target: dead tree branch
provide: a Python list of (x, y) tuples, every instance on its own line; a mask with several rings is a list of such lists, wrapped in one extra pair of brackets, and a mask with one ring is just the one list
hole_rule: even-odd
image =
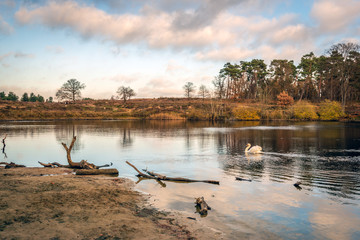
[(67, 156), (68, 165), (63, 165), (59, 163), (55, 162), (51, 163), (47, 163), (37, 162), (41, 165), (45, 167), (58, 167), (69, 168), (78, 169), (95, 170), (93, 171), (83, 171), (81, 175), (85, 175), (85, 173), (92, 175), (99, 174), (109, 174), (110, 171), (112, 175), (113, 174), (118, 173), (117, 169), (106, 169), (106, 171), (99, 171), (100, 168), (113, 166), (112, 165), (112, 163), (99, 166), (89, 163), (85, 160), (81, 160), (80, 162), (73, 162), (71, 158), (71, 151), (74, 145), (76, 140), (76, 136), (74, 136), (71, 143), (68, 147), (65, 143), (61, 143), (65, 150), (66, 150)]
[(13, 162), (8, 163), (6, 162), (0, 162), (0, 165), (5, 165), (5, 169), (14, 168), (22, 167), (26, 167), (27, 166), (23, 165), (16, 164)]
[(209, 180), (196, 180), (185, 178), (177, 178), (169, 177), (152, 172), (145, 170), (148, 174), (143, 173), (140, 171), (133, 165), (127, 161), (126, 162), (126, 163), (135, 169), (138, 173), (138, 175), (136, 176), (140, 177), (158, 180), (170, 181), (179, 182), (188, 182), (186, 183), (195, 182), (201, 182), (213, 184), (219, 184), (219, 181)]

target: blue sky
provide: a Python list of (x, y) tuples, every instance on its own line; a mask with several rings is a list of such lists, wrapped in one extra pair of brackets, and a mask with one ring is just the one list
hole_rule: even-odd
[(203, 84), (211, 88), (211, 82), (225, 63), (260, 58), (269, 63), (273, 59), (290, 59), (298, 62), (302, 56), (312, 51), (317, 55), (323, 54), (332, 44), (349, 41), (359, 43), (360, 37), (360, 0), (295, 0), (291, 1), (279, 0), (182, 0), (141, 0), (127, 1), (123, 0), (61, 1), (27, 0), (20, 1), (10, 0), (0, 0), (0, 91), (12, 91), (21, 96), (24, 92), (40, 94), (47, 98), (55, 95), (57, 89), (69, 79), (74, 78), (87, 85), (82, 95), (91, 98), (107, 99), (114, 95), (119, 86), (131, 86), (139, 97), (173, 97), (183, 96), (182, 86), (190, 80), (197, 86)]

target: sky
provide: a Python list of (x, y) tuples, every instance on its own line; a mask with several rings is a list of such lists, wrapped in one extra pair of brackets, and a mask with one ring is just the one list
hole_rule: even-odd
[(82, 96), (97, 99), (108, 99), (115, 95), (119, 86), (129, 86), (137, 93), (136, 98), (180, 97), (184, 96), (183, 85), (187, 82), (192, 82), (198, 87), (203, 84), (211, 89), (213, 80), (225, 63), (263, 59), (268, 64), (274, 59), (283, 59), (294, 60), (297, 64), (303, 55), (313, 52), (319, 57), (335, 43), (346, 42), (360, 43), (360, 0), (174, 0), (71, 0), (67, 1), (23, 0), (0, 0), (0, 91), (12, 91), (20, 96), (25, 92), (39, 94), (46, 98), (55, 96), (56, 91), (68, 80), (74, 78), (87, 86), (82, 92)]

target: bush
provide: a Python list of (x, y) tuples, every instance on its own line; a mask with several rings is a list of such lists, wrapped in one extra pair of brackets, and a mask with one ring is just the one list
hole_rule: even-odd
[(295, 102), (294, 101), (293, 97), (290, 96), (284, 91), (277, 96), (278, 102), (277, 100), (277, 105), (284, 107), (291, 105)]
[(161, 113), (153, 114), (148, 117), (148, 119), (159, 120), (181, 120), (186, 119), (180, 115), (181, 114), (170, 112), (172, 113)]
[(208, 114), (204, 111), (200, 109), (191, 108), (190, 112), (187, 113), (187, 119), (192, 120), (208, 120), (209, 118)]
[(238, 120), (260, 120), (259, 110), (254, 108), (243, 106), (239, 106), (235, 108), (232, 113), (234, 118)]
[(305, 101), (298, 101), (293, 107), (293, 115), (295, 119), (300, 120), (314, 120), (318, 119), (318, 115), (316, 113), (316, 107), (309, 102)]
[(326, 100), (320, 104), (319, 113), (318, 111), (320, 120), (329, 120), (327, 121), (334, 120), (338, 120), (345, 115), (343, 111), (340, 103), (335, 101), (332, 101)]

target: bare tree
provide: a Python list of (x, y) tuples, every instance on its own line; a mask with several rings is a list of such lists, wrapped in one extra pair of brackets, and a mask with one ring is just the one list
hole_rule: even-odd
[(122, 86), (118, 88), (117, 93), (120, 99), (121, 99), (125, 102), (124, 103), (132, 97), (136, 95), (136, 94), (133, 89), (132, 89), (129, 87)]
[(218, 98), (221, 99), (224, 97), (225, 97), (226, 90), (225, 79), (226, 78), (221, 75), (217, 76), (216, 75), (213, 81), (213, 84), (215, 88), (215, 93)]
[(209, 91), (205, 85), (201, 85), (199, 88), (198, 94), (203, 100), (208, 97), (210, 96), (210, 92)]
[(63, 100), (66, 99), (71, 100), (74, 102), (76, 101), (74, 100), (81, 98), (81, 94), (80, 90), (85, 88), (86, 87), (85, 84), (79, 82), (79, 81), (75, 79), (71, 79), (69, 80), (63, 84), (61, 88), (57, 91), (56, 96), (59, 100)]
[(193, 92), (195, 92), (195, 88), (196, 88), (192, 82), (188, 82), (183, 86), (184, 92), (185, 90), (185, 95), (187, 98), (191, 98)]

